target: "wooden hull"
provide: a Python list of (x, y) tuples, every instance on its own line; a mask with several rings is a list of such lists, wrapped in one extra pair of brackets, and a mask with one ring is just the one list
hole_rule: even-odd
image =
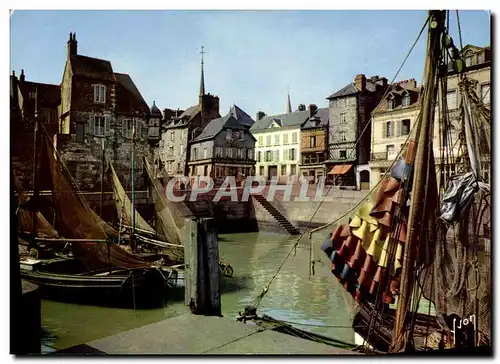
[[(382, 352), (387, 353), (391, 344), (395, 319), (395, 309), (386, 308), (383, 314), (377, 313), (372, 317), (371, 313), (372, 309), (367, 306), (362, 306), (359, 311), (355, 316), (353, 322), (353, 328), (355, 332), (355, 340), (357, 344)], [(433, 316), (417, 313), (414, 333), (415, 351), (423, 350), (426, 345), (425, 337), (436, 331), (440, 331), (440, 327)], [(427, 349), (430, 349), (429, 344), (427, 344)]]
[(157, 269), (122, 270), (114, 269), (109, 271), (93, 272), (78, 272), (80, 267), (78, 261), (69, 259), (52, 259), (48, 261), (41, 261), (31, 264), (32, 269), (27, 268), (31, 265), (21, 263), (21, 276), (28, 281), (38, 285), (41, 289), (43, 296), (47, 298), (80, 303), (90, 303), (109, 304), (121, 306), (146, 305), (155, 304), (165, 296), (167, 286), (163, 274)]

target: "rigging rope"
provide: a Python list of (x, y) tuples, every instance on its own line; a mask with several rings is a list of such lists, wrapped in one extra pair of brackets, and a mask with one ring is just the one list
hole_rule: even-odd
[[(300, 235), (295, 243), (290, 250), (281, 264), (279, 265), (277, 270), (260, 294), (258, 295), (250, 306), (250, 308), (256, 308), (260, 303), (265, 295), (268, 291), (271, 284), (279, 273), (291, 254), (296, 248), (314, 218), (332, 187), (330, 186), (327, 193), (325, 194), (315, 210), (304, 231)], [(425, 29), (430, 19), (428, 15), (416, 39), (407, 53), (402, 63), (393, 78), (390, 84), (393, 84), (419, 40)], [(361, 132), (358, 137), (351, 152), (350, 158), (355, 151), (358, 144), (361, 140), (363, 135), (371, 124), (372, 119), (372, 115)], [(376, 108), (377, 109), (381, 102), (390, 91), (390, 87), (388, 87), (382, 96)], [(354, 207), (359, 206), (361, 202), (365, 201), (369, 195), (381, 182), (381, 179), (373, 189), (365, 196), (365, 198), (359, 203)], [(319, 230), (319, 228), (310, 231), (309, 238), (313, 232)], [(391, 169), (395, 163), (397, 159), (394, 160), (391, 165)], [(401, 155), (401, 149), (396, 157), (397, 158)], [(407, 137), (405, 144), (409, 139), (411, 133)], [(384, 176), (388, 174), (387, 170)], [(345, 166), (346, 162), (341, 165)], [(335, 222), (331, 222), (328, 226)], [(326, 226), (321, 227), (325, 228)]]

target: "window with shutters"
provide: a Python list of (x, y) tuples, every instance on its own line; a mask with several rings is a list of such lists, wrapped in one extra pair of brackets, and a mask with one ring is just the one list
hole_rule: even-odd
[(142, 138), (142, 134), (143, 130), (142, 126), (142, 122), (141, 120), (137, 120), (136, 123), (136, 133), (135, 137), (138, 138)]
[(457, 108), (457, 94), (456, 90), (450, 90), (452, 91), (448, 91), (446, 95), (447, 99), (447, 106), (448, 110), (453, 110)]
[(388, 138), (392, 137), (394, 133), (392, 132), (394, 131), (393, 122), (391, 121), (387, 121), (389, 122), (384, 123), (384, 135), (387, 139)]
[(288, 144), (288, 134), (284, 134), (283, 137), (283, 144), (286, 145)]
[(106, 97), (106, 88), (104, 85), (98, 84), (96, 85), (94, 85), (94, 102), (97, 103), (105, 103)]
[(258, 151), (257, 154), (257, 161), (260, 162), (262, 161), (262, 155), (261, 151)]
[(265, 154), (265, 162), (270, 162), (272, 158), (271, 153), (271, 151), (266, 151)]
[(402, 107), (406, 107), (410, 106), (410, 95), (407, 94), (403, 97), (402, 102)]
[(410, 119), (403, 119), (401, 122), (401, 135), (406, 135), (410, 134)]
[(279, 161), (279, 150), (275, 150), (274, 152), (274, 156), (273, 160), (275, 161)]
[(292, 143), (295, 144), (297, 143), (297, 132), (293, 132), (295, 133), (292, 133)]
[(395, 156), (395, 149), (394, 145), (387, 145), (386, 148), (387, 157), (388, 159)]
[(490, 84), (484, 84), (482, 85), (481, 86), (481, 99), (484, 104), (489, 104), (490, 102)]
[(132, 135), (133, 121), (132, 119), (124, 119), (122, 120), (122, 124), (123, 136), (126, 138), (131, 138)]
[(95, 116), (94, 119), (94, 132), (96, 136), (105, 136), (105, 117), (101, 116)]
[(484, 63), (484, 54), (483, 52), (479, 52), (478, 54), (477, 52), (477, 64), (481, 64)]
[(258, 139), (258, 144), (259, 146), (263, 146), (263, 136), (259, 136)]
[(76, 126), (76, 141), (83, 144), (84, 140), (85, 124), (79, 123), (77, 123)]
[(266, 137), (266, 146), (271, 146), (271, 136), (269, 135), (267, 136)]
[(274, 145), (277, 146), (280, 144), (280, 137), (279, 135), (275, 135), (274, 138)]
[(289, 160), (294, 161), (296, 158), (296, 150), (295, 148), (291, 148), (289, 151)]

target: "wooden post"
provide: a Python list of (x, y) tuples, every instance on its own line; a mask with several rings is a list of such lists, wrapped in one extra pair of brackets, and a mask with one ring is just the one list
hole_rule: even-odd
[(194, 314), (220, 316), (221, 312), (220, 287), (219, 256), (217, 235), (214, 218), (188, 219), (186, 221), (185, 266), (185, 302)]

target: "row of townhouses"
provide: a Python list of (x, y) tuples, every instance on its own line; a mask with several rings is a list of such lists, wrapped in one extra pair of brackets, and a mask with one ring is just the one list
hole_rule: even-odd
[[(137, 188), (145, 188), (142, 158), (147, 158), (155, 168), (158, 177), (191, 176), (211, 176), (217, 180), (227, 176), (242, 177), (256, 175), (285, 182), (290, 176), (307, 176), (313, 183), (326, 175), (328, 182), (367, 190), (376, 184), (404, 145), (418, 115), (421, 86), (413, 79), (389, 84), (386, 77), (356, 75), (352, 82), (327, 97), (325, 107), (301, 104), (293, 111), (289, 93), (284, 113), (270, 116), (259, 110), (254, 119), (237, 105), (232, 105), (227, 112), (219, 110), (219, 97), (205, 92), (204, 65), (202, 57), (198, 103), (184, 109), (159, 109), (155, 102), (149, 107), (129, 74), (116, 72), (109, 61), (79, 54), (76, 34), (70, 34), (67, 44), (67, 57), (60, 85), (53, 85), (26, 81), (24, 71), (18, 76), (11, 74), (11, 126), (13, 141), (12, 161), (17, 174), (25, 185), (31, 186), (32, 166), (32, 135), (36, 116), (52, 139), (54, 146), (82, 190), (97, 190), (100, 186), (100, 176), (103, 147), (106, 158), (112, 161), (125, 188), (130, 186), (132, 172), (131, 167), (132, 130), (135, 125), (135, 145), (137, 152), (134, 174)], [(477, 93), (489, 104), (491, 49), (468, 45), (462, 50), (468, 77), (476, 81)], [(459, 126), (457, 109), (460, 104), (457, 73), (447, 77), (447, 102), (452, 131), (452, 144), (456, 141)], [(443, 151), (453, 147), (440, 142), (436, 126), (435, 154), (439, 165)], [(489, 170), (489, 159), (484, 162), (485, 171)]]

